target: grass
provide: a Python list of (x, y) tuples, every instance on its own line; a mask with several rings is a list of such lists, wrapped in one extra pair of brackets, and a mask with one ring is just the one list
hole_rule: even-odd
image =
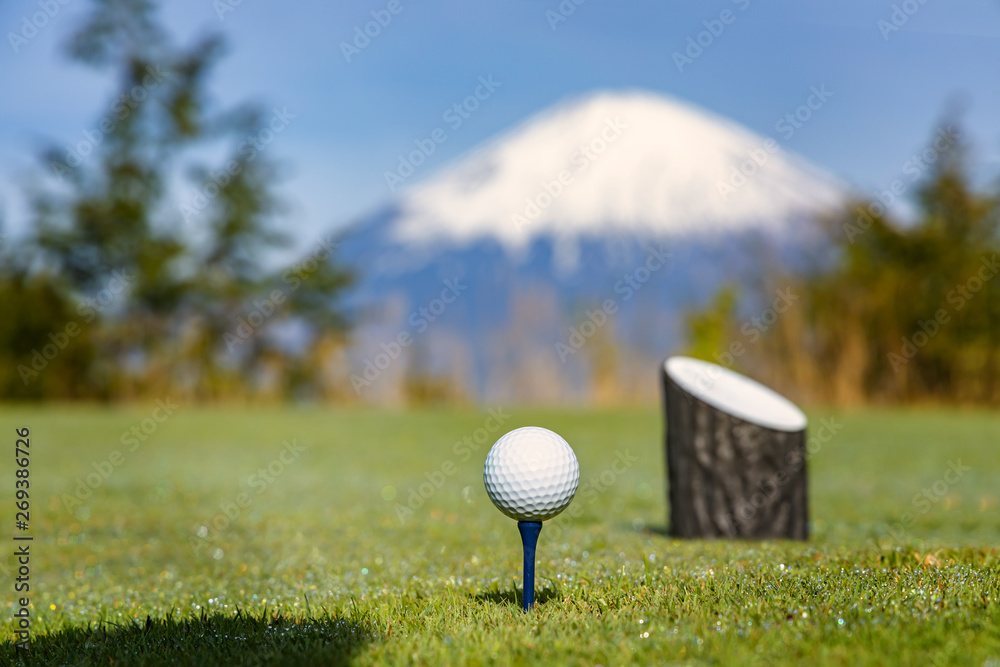
[[(32, 431), (32, 664), (383, 664), (390, 663), (683, 664), (825, 664), (1000, 665), (1000, 527), (998, 501), (1000, 414), (917, 410), (834, 415), (841, 429), (810, 458), (812, 537), (807, 543), (675, 541), (667, 536), (661, 422), (656, 411), (556, 412), (507, 411), (501, 428), (474, 411), (356, 412), (315, 409), (207, 409), (182, 405), (143, 441), (122, 445), (122, 435), (152, 415), (153, 406), (124, 410), (7, 408), (0, 412), (0, 443), (13, 450), (15, 426)], [(580, 516), (547, 521), (539, 542), (538, 605), (531, 616), (518, 610), (520, 555), (516, 525), (493, 508), (482, 487), (481, 465), (489, 446), (503, 431), (525, 424), (544, 424), (566, 435), (581, 462)], [(3, 574), (3, 638), (13, 637), (11, 575)], [(13, 526), (11, 467), (3, 467), (3, 520)], [(0, 664), (28, 663), (8, 640), (0, 646)], [(72, 496), (90, 472), (98, 483), (78, 505)], [(968, 468), (955, 483), (943, 482), (951, 461)], [(105, 480), (100, 474), (115, 449), (123, 452)], [(931, 489), (934, 502), (914, 498), (924, 488)]]

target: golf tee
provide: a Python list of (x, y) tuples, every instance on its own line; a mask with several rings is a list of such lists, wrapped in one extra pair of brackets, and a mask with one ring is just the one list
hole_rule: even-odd
[(534, 578), (536, 545), (542, 526), (541, 522), (518, 521), (518, 528), (522, 539), (523, 551), (523, 587), (522, 606), (525, 611), (530, 611), (534, 605)]

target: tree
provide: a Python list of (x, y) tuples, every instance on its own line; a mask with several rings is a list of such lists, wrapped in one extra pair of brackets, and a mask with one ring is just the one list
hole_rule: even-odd
[[(85, 371), (96, 392), (120, 397), (169, 391), (185, 385), (202, 398), (223, 395), (225, 386), (252, 390), (261, 363), (289, 353), (273, 343), (267, 334), (280, 319), (299, 318), (315, 330), (345, 332), (348, 322), (335, 303), (351, 279), (329, 254), (292, 288), (284, 278), (292, 266), (267, 270), (266, 254), (289, 241), (273, 224), (283, 210), (275, 189), (279, 169), (258, 139), (273, 120), (252, 104), (221, 110), (209, 99), (208, 80), (225, 47), (219, 35), (209, 35), (186, 47), (175, 46), (157, 20), (155, 3), (145, 0), (94, 0), (87, 16), (66, 46), (72, 60), (116, 76), (117, 91), (80, 145), (46, 150), (42, 158), (52, 173), (32, 197), (34, 233), (29, 244), (36, 276), (68, 302), (81, 303), (118, 285), (110, 302), (99, 304), (91, 333), (102, 372)], [(265, 299), (281, 284), (288, 294), (246, 338), (240, 337), (236, 356), (227, 337), (258, 301)], [(221, 147), (225, 156), (219, 164), (209, 164), (196, 156)]]
[[(976, 190), (969, 175), (969, 150), (950, 125), (933, 135), (954, 137), (945, 151), (932, 143), (925, 155), (935, 154), (934, 162), (915, 190), (916, 219), (907, 225), (893, 218), (881, 203), (853, 199), (822, 222), (829, 235), (811, 270), (792, 277), (803, 296), (803, 308), (778, 320), (768, 339), (751, 351), (759, 366), (769, 368), (776, 377), (807, 379), (812, 386), (797, 389), (820, 400), (847, 403), (872, 400), (903, 401), (931, 400), (989, 402), (1000, 399), (1000, 282), (992, 280), (998, 274), (997, 254), (1000, 249), (1000, 197), (994, 192)], [(692, 321), (709, 322), (715, 305)]]

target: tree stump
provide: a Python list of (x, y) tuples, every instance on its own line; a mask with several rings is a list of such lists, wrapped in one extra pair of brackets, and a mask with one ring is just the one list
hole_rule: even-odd
[(806, 417), (797, 406), (762, 384), (718, 365), (686, 357), (670, 357), (663, 366), (664, 401), (666, 421), (666, 450), (670, 533), (676, 537), (691, 538), (808, 539), (807, 486), (805, 450)]

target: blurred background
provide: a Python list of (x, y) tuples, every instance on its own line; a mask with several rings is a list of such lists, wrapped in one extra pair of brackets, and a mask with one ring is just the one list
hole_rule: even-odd
[(688, 353), (751, 374), (804, 403), (995, 403), (1000, 396), (1000, 266), (997, 259), (1000, 179), (999, 5), (996, 1), (760, 3), (755, 0), (614, 4), (581, 0), (466, 3), (389, 0), (342, 5), (308, 2), (292, 6), (239, 1), (39, 0), (0, 5), (0, 88), (0, 396), (4, 400), (295, 402), (395, 405), (462, 403), (617, 405), (657, 401), (659, 365), (668, 354)]

